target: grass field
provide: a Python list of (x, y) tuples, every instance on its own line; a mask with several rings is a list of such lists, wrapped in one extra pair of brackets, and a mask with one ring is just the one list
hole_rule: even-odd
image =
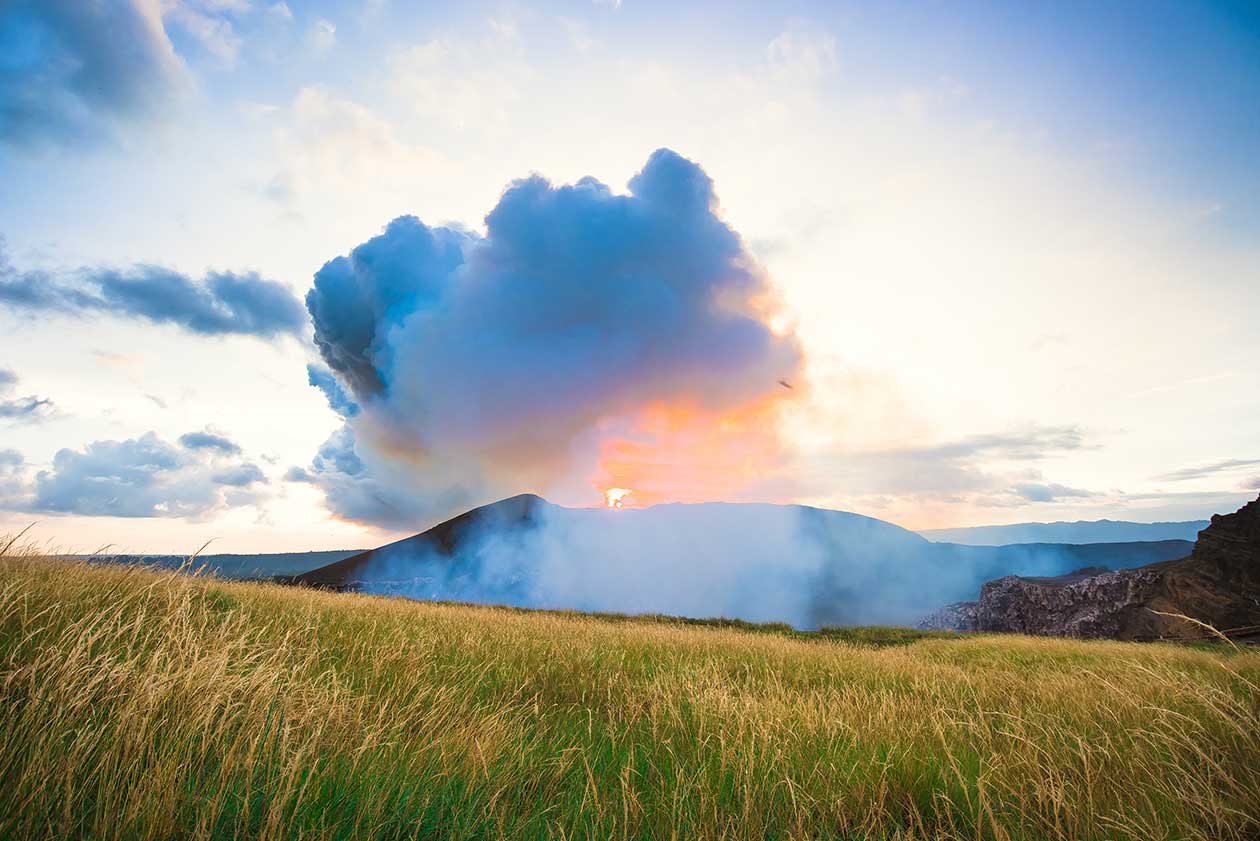
[(1260, 652), (1008, 637), (922, 637), (878, 631), (812, 636), (783, 631), (420, 603), (190, 578), (164, 572), (10, 556), (0, 563), (0, 838), (658, 839), (1256, 839), (1260, 832)]

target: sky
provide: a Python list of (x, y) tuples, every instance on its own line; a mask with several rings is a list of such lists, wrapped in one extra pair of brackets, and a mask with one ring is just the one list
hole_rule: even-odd
[(1260, 490), (1260, 12), (1254, 3), (706, 3), (604, 2), (436, 4), (243, 0), (7, 0), (0, 11), (0, 533), (33, 523), (36, 538), (75, 551), (189, 552), (212, 538), (215, 551), (264, 552), (375, 546), (487, 500), (531, 490), (564, 505), (626, 504), (712, 500), (794, 502), (857, 512), (914, 528), (1083, 519), (1187, 520), (1236, 509)]

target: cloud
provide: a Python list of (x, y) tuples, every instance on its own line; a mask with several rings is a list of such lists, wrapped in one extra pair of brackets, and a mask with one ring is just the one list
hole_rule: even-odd
[(21, 453), (12, 449), (0, 449), (0, 507), (8, 500), (20, 499), (26, 490), (26, 484), (24, 475), (25, 461)]
[[(613, 469), (599, 461), (606, 445), (645, 432), (644, 417), (653, 419), (650, 435), (666, 438), (701, 428), (725, 442), (696, 441), (684, 451), (674, 486), (681, 484), (688, 452), (703, 456), (714, 473), (749, 455), (719, 418), (735, 411), (747, 417), (795, 394), (776, 385), (779, 379), (797, 380), (803, 357), (795, 336), (768, 327), (775, 300), (767, 276), (719, 214), (712, 182), (698, 165), (664, 148), (653, 154), (622, 196), (590, 177), (559, 187), (536, 175), (512, 183), (486, 218), (486, 237), (455, 228), (427, 226), (413, 216), (394, 219), (383, 233), (323, 266), (307, 299), (321, 356), (361, 409), (349, 433), (329, 442), (311, 473), (324, 484), (333, 510), (346, 518), (377, 522), (449, 512), (447, 506), (509, 492), (591, 482), (590, 474)], [(364, 495), (351, 494), (348, 486), (369, 482)], [(380, 518), (370, 513), (370, 501), (379, 502)]]
[(1217, 513), (1229, 513), (1254, 498), (1255, 491), (1250, 488), (1224, 491), (1164, 492), (1118, 492), (1108, 493), (1099, 505), (1092, 507), (1094, 511), (1108, 517), (1116, 517), (1140, 522), (1193, 520), (1206, 519)]
[(1052, 502), (1066, 498), (1080, 498), (1096, 496), (1094, 492), (1053, 483), (1022, 482), (1012, 486), (1010, 490), (1018, 496), (1031, 502)]
[(11, 370), (0, 368), (0, 399), (0, 414), (0, 419), (20, 423), (33, 423), (49, 419), (55, 412), (54, 405), (51, 400), (30, 395), (23, 397), (11, 398), (7, 397), (14, 391), (19, 380), (15, 372)]
[(962, 459), (981, 455), (1021, 461), (1042, 459), (1050, 452), (1079, 450), (1084, 444), (1084, 435), (1080, 428), (1073, 426), (1033, 427), (1024, 431), (973, 435), (949, 442), (905, 452), (916, 452), (921, 458)]
[(1043, 480), (1040, 471), (1029, 468), (1028, 463), (1046, 459), (1056, 454), (1079, 450), (1087, 446), (1082, 430), (1074, 426), (1033, 426), (1011, 431), (973, 435), (938, 443), (867, 451), (809, 455), (808, 462), (798, 463), (793, 473), (804, 486), (787, 488), (791, 494), (867, 497), (890, 496), (921, 501), (977, 503), (996, 506), (1025, 505), (1032, 502), (1050, 502), (1061, 498), (1094, 495), (1090, 492)]
[(265, 477), (255, 465), (240, 462), (234, 457), (223, 458), (216, 450), (191, 450), (170, 444), (152, 432), (123, 441), (107, 440), (93, 442), (78, 450), (62, 449), (55, 456), (51, 468), (38, 472), (32, 481), (15, 472), (22, 466), (20, 459), (8, 470), (9, 482), (0, 484), (0, 505), (10, 510), (72, 514), (88, 516), (203, 518), (230, 505), (257, 504), (261, 498), (255, 486), (265, 483)]
[(461, 132), (471, 131), (482, 137), (505, 138), (516, 131), (518, 109), (532, 107), (527, 90), (538, 78), (538, 69), (527, 60), (522, 42), (513, 26), (492, 21), (485, 37), (471, 42), (454, 39), (436, 39), (398, 51), (388, 61), (393, 93), (427, 123)]
[(352, 417), (358, 413), (359, 407), (349, 396), (330, 370), (323, 366), (308, 364), (307, 368), (309, 384), (321, 390), (332, 410), (343, 417)]
[(431, 149), (402, 140), (391, 123), (369, 108), (351, 100), (337, 97), (318, 85), (300, 89), (289, 108), (282, 113), (284, 119), (275, 131), (278, 158), (285, 163), (261, 189), (265, 196), (283, 203), (301, 194), (325, 190), (334, 192), (348, 190), (360, 196), (366, 188), (398, 187), (398, 182), (421, 178), (433, 171), (443, 158)]
[[(398, 529), (414, 528), (435, 512), (450, 513), (469, 507), (479, 501), (459, 486), (442, 487), (432, 481), (435, 476), (405, 476), (411, 461), (395, 462), (384, 458), (370, 469), (356, 451), (355, 433), (350, 426), (344, 426), (334, 432), (320, 447), (309, 468), (291, 467), (284, 476), (286, 481), (312, 484), (324, 494), (328, 508), (340, 519)], [(375, 456), (370, 450), (364, 450), (368, 459)]]
[(595, 44), (595, 42), (588, 29), (582, 21), (559, 15), (556, 19), (564, 31), (574, 48), (581, 53), (588, 53)]
[(306, 316), (299, 301), (285, 285), (260, 278), (256, 273), (209, 272), (200, 282), (173, 270), (142, 264), (125, 271), (109, 269), (84, 269), (60, 279), (39, 271), (18, 272), (0, 253), (0, 304), (19, 311), (85, 316), (103, 314), (134, 318), (158, 324), (172, 324), (200, 335), (249, 335), (268, 339), (283, 335), (299, 335), (305, 328)]
[(159, 3), (154, 0), (115, 0), (87, 3), (76, 0), (13, 0), (0, 10), (0, 140), (23, 145), (72, 142), (97, 138), (101, 131), (154, 114), (174, 98), (186, 83), (185, 69), (162, 25)]
[(1050, 333), (1044, 333), (1038, 336), (1028, 345), (1028, 349), (1032, 351), (1040, 351), (1055, 346), (1068, 344), (1071, 340), (1065, 332), (1052, 332)]
[(250, 11), (250, 3), (244, 0), (167, 0), (164, 10), (164, 16), (198, 41), (202, 47), (224, 67), (233, 67), (236, 63), (242, 44), (242, 39), (236, 29), (231, 17)]
[(312, 24), (307, 33), (306, 39), (309, 46), (315, 51), (321, 53), (331, 50), (336, 44), (336, 25), (323, 18), (317, 18)]
[(388, 332), (423, 304), (439, 301), (443, 287), (464, 263), (464, 248), (477, 240), (473, 234), (445, 228), (430, 229), (414, 217), (400, 217), (389, 224), (383, 234), (356, 248), (348, 257), (339, 257), (325, 264), (315, 276), (315, 284), (305, 300), (315, 327), (315, 342), (325, 362), (348, 382), (354, 394), (368, 398), (382, 391), (385, 385), (377, 363), (387, 351)]
[(247, 487), (256, 483), (266, 483), (266, 477), (257, 465), (250, 463), (243, 463), (227, 467), (212, 474), (211, 479), (219, 485), (235, 487)]
[(1232, 459), (1201, 466), (1181, 469), (1153, 477), (1155, 481), (1185, 481), (1208, 477), (1220, 473), (1260, 465), (1260, 459)]
[(835, 71), (837, 64), (835, 37), (818, 32), (816, 28), (798, 20), (773, 39), (766, 48), (766, 56), (771, 76), (778, 81), (796, 84), (812, 84), (818, 82)]
[(1241, 481), (1238, 486), (1238, 490), (1255, 490), (1260, 489), (1260, 474)]
[(181, 446), (190, 450), (208, 450), (227, 455), (235, 455), (241, 452), (239, 445), (222, 435), (208, 431), (185, 433), (178, 440)]
[(32, 422), (46, 418), (52, 411), (53, 405), (51, 400), (30, 396), (11, 400), (0, 401), (0, 419)]

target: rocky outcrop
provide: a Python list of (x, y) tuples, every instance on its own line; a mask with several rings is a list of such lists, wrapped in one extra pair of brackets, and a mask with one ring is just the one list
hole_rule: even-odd
[(984, 584), (978, 602), (951, 604), (921, 621), (920, 627), (1114, 639), (1190, 638), (1204, 636), (1206, 629), (1182, 616), (1227, 632), (1260, 626), (1260, 498), (1231, 515), (1214, 515), (1208, 527), (1201, 531), (1189, 557), (1116, 572), (1087, 568), (1053, 578), (1003, 577)]
[(923, 630), (938, 630), (964, 632), (976, 630), (976, 620), (977, 602), (959, 602), (947, 605), (935, 611), (922, 619), (916, 626)]
[(976, 610), (976, 630), (1094, 638), (1130, 638), (1137, 634), (1156, 634), (1158, 629), (1146, 617), (1158, 618), (1147, 609), (1157, 593), (1162, 573), (1151, 566), (1078, 577), (1064, 576), (1068, 580), (1005, 577), (984, 584)]

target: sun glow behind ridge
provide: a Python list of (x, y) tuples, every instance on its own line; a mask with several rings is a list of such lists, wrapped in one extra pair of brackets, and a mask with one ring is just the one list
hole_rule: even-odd
[(611, 487), (604, 491), (606, 507), (618, 509), (624, 508), (632, 492), (629, 488)]
[(674, 405), (658, 403), (646, 407), (634, 415), (602, 426), (597, 468), (588, 482), (603, 495), (606, 507), (644, 507), (673, 502), (693, 503), (761, 497), (764, 490), (759, 485), (779, 472), (786, 459), (786, 447), (780, 432), (780, 414), (804, 389), (791, 392), (779, 388), (736, 408), (714, 413), (689, 403)]

